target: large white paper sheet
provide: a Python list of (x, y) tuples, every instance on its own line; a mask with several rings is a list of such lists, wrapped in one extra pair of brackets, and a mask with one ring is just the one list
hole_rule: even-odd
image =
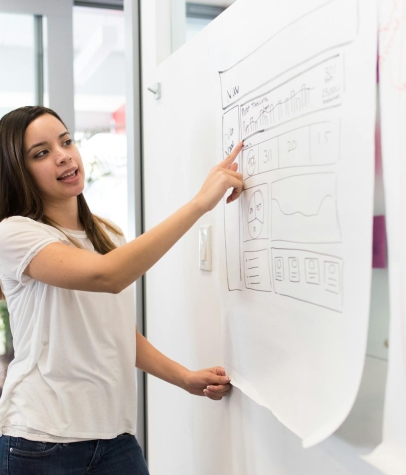
[(382, 150), (389, 252), (390, 308), (389, 363), (385, 405), (383, 443), (366, 459), (387, 475), (404, 475), (406, 471), (406, 307), (406, 187), (406, 6), (406, 0), (385, 0), (380, 3), (379, 30), (379, 65)]
[(281, 422), (302, 438), (305, 446), (315, 445), (336, 430), (347, 416), (354, 402), (361, 379), (365, 353), (370, 293), (373, 201), (377, 15), (375, 2), (370, 0), (240, 0), (228, 11), (230, 28), (215, 39), (211, 54), (218, 69), (221, 94), (218, 117), (221, 122), (221, 143), (224, 157), (241, 138), (246, 145), (238, 160), (244, 179), (244, 191), (238, 203), (225, 206), (224, 215), (225, 230), (224, 313), (225, 361), (233, 383), (258, 403), (270, 409)]

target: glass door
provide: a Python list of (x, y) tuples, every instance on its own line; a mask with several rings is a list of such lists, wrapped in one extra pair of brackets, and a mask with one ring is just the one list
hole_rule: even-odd
[[(54, 2), (47, 0), (19, 0), (1, 0), (0, 8), (0, 118), (12, 110), (25, 105), (46, 105), (57, 111), (71, 130), (74, 130), (73, 85), (72, 7), (72, 0), (61, 0)], [(14, 356), (7, 304), (0, 300), (0, 396), (9, 363)]]

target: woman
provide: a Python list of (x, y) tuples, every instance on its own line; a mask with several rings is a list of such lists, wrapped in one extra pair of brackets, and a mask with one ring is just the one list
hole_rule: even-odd
[(91, 214), (82, 193), (84, 186), (84, 171), (80, 155), (61, 119), (50, 109), (38, 106), (16, 109), (0, 119), (0, 283), (9, 308), (16, 357), (10, 364), (0, 404), (0, 466), (4, 475), (57, 474), (147, 474), (148, 470), (135, 437), (135, 397), (134, 366), (197, 395), (219, 400), (231, 390), (230, 379), (220, 367), (190, 371), (161, 354), (135, 329), (132, 284), (160, 259), (203, 214), (214, 207), (229, 188), (234, 188), (226, 202), (237, 200), (242, 190), (242, 177), (234, 161), (243, 146), (241, 142), (221, 164), (213, 168), (196, 197), (162, 223), (126, 245), (121, 231), (113, 224)]

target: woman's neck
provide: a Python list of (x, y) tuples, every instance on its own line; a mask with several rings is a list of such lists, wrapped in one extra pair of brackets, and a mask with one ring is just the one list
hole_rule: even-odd
[(51, 204), (44, 202), (44, 214), (60, 226), (67, 229), (76, 230), (83, 230), (84, 228), (79, 218), (77, 198), (76, 197), (71, 200), (60, 203), (54, 204), (56, 203)]

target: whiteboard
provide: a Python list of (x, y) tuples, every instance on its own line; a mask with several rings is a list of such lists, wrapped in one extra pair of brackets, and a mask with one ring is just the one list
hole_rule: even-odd
[[(267, 409), (260, 407), (235, 388), (229, 398), (219, 404), (189, 395), (154, 378), (148, 377), (148, 400), (149, 456), (151, 473), (223, 473), (244, 475), (252, 471), (260, 475), (274, 471), (281, 474), (372, 474), (378, 473), (358, 458), (353, 428), (358, 427), (356, 441), (360, 441), (364, 432), (371, 433), (372, 412), (366, 406), (375, 390), (372, 386), (383, 362), (371, 358), (369, 377), (363, 397), (359, 402), (357, 416), (345, 431), (350, 434), (348, 443), (344, 443), (342, 433), (313, 448), (303, 451), (296, 436), (282, 426)], [(162, 82), (162, 98), (157, 102), (146, 92), (144, 113), (146, 117), (145, 136), (146, 159), (144, 163), (146, 228), (151, 228), (183, 204), (197, 192), (210, 168), (222, 159), (222, 137), (215, 136), (221, 128), (222, 109), (220, 104), (221, 92), (218, 71), (213, 66), (214, 61), (211, 45), (214, 38), (237, 41), (241, 35), (241, 24), (234, 21), (233, 6), (189, 43), (161, 65), (147, 84)], [(147, 275), (147, 334), (151, 342), (170, 357), (193, 369), (222, 364), (229, 351), (220, 337), (221, 292), (228, 286), (225, 270), (224, 224), (223, 211), (220, 207), (203, 217), (192, 229)], [(200, 271), (198, 264), (198, 226), (213, 225), (213, 270), (211, 274)], [(250, 28), (250, 34), (265, 35), (257, 40), (259, 46), (267, 37), (267, 29)], [(176, 443), (168, 445), (168, 429), (171, 437)], [(242, 40), (238, 45), (240, 52), (245, 47)], [(230, 67), (235, 60), (230, 53)], [(281, 12), (289, 10), (290, 2)], [(246, 14), (246, 23), (252, 19)], [(227, 327), (223, 335), (227, 338)]]

